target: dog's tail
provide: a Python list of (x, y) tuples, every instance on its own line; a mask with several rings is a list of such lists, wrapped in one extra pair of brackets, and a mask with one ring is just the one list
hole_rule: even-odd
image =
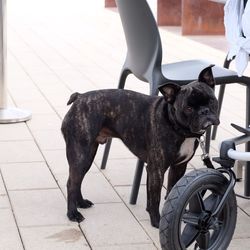
[(75, 101), (79, 96), (80, 94), (77, 92), (73, 93), (70, 97), (69, 102), (68, 100), (67, 105), (69, 105)]

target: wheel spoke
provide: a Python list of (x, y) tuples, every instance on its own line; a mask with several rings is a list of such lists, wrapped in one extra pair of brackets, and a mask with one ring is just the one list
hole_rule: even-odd
[(199, 218), (199, 216), (197, 214), (189, 212), (190, 211), (186, 211), (183, 215), (182, 220), (184, 223), (189, 224), (194, 226), (198, 226)]
[(198, 244), (200, 249), (208, 249), (209, 245), (210, 233), (208, 230), (207, 232), (201, 233), (199, 235), (196, 240)]
[(218, 220), (219, 221), (215, 221), (217, 222), (212, 224), (213, 225), (210, 225), (209, 229), (213, 230), (214, 232), (220, 230), (223, 224), (223, 222)]
[(203, 199), (203, 195), (199, 192), (197, 192), (189, 201), (189, 210), (193, 213), (200, 213), (205, 210), (205, 207)]
[(204, 206), (207, 211), (211, 211), (211, 212), (215, 211), (216, 208), (219, 203), (220, 199), (220, 197), (216, 194), (213, 193), (207, 197), (204, 201)]
[(201, 194), (200, 192), (196, 192), (191, 198), (188, 205), (189, 207), (188, 211), (187, 211), (183, 214), (182, 221), (186, 224), (183, 230), (181, 238), (183, 243), (187, 249), (196, 239), (199, 235), (199, 231), (197, 228), (199, 221), (200, 214), (204, 211), (204, 203), (202, 198), (204, 194)]
[(184, 229), (181, 236), (181, 240), (183, 244), (184, 244), (186, 248), (188, 247), (195, 241), (199, 234), (199, 230), (198, 230), (193, 226), (189, 224), (187, 224), (184, 228)]

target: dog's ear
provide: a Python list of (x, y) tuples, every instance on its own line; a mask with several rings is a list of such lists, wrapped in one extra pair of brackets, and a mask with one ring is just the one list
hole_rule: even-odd
[(212, 71), (212, 67), (216, 65), (209, 65), (209, 66), (203, 69), (200, 73), (198, 79), (199, 82), (203, 82), (207, 84), (209, 86), (214, 89), (215, 85), (215, 82)]
[(171, 82), (167, 83), (158, 87), (159, 90), (163, 95), (165, 99), (168, 103), (174, 103), (176, 97), (181, 88), (180, 86), (174, 83), (169, 83)]

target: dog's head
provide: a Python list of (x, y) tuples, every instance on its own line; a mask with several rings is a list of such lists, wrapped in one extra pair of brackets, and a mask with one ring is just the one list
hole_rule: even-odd
[(218, 110), (218, 102), (214, 94), (215, 81), (212, 73), (212, 69), (213, 65), (210, 66), (202, 70), (199, 75), (198, 80), (190, 83), (181, 87), (179, 85), (172, 83), (168, 83), (163, 85), (159, 87), (160, 92), (162, 93), (166, 101), (170, 104), (172, 115), (175, 121), (181, 127), (188, 129), (192, 133), (196, 133), (200, 134), (204, 133), (207, 128), (212, 125), (219, 125)]

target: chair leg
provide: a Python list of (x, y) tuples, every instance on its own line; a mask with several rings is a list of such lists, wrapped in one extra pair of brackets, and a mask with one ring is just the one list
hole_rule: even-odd
[(130, 199), (130, 204), (136, 204), (137, 199), (140, 185), (142, 175), (144, 166), (144, 162), (140, 160), (137, 161), (136, 169), (133, 182), (131, 194)]
[(108, 139), (107, 143), (106, 143), (103, 156), (101, 164), (101, 167), (99, 168), (104, 169), (106, 168), (106, 165), (110, 149), (112, 141), (111, 137), (110, 139)]
[(207, 153), (209, 153), (210, 149), (211, 134), (211, 127), (209, 127), (206, 132), (205, 143), (205, 148)]
[(121, 74), (120, 77), (118, 87), (118, 89), (124, 89), (125, 83), (127, 77), (131, 72), (129, 70), (123, 69)]
[[(227, 85), (223, 84), (225, 85), (221, 85), (219, 91), (218, 99), (219, 107), (218, 114), (220, 118), (220, 114), (223, 100), (225, 90), (225, 86)], [(223, 67), (229, 69), (231, 63), (234, 58), (232, 59), (227, 59), (227, 55), (224, 61), (223, 66)], [(213, 126), (212, 139), (213, 141), (216, 137), (217, 131), (217, 127), (219, 126)]]
[[(224, 95), (226, 85), (224, 84), (220, 86), (218, 97), (218, 114), (220, 118), (221, 109)], [(217, 130), (218, 126), (213, 126), (212, 136), (212, 140), (214, 140), (216, 137)]]
[(159, 92), (159, 90), (157, 86), (155, 86), (155, 85), (152, 80), (152, 83), (150, 85), (150, 95), (153, 96), (157, 96)]

